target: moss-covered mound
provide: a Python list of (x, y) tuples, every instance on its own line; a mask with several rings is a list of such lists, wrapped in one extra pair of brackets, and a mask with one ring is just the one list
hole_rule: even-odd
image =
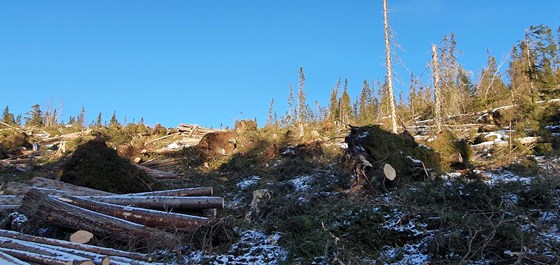
[(92, 140), (79, 146), (71, 157), (62, 167), (62, 173), (61, 180), (73, 184), (115, 193), (129, 193), (147, 191), (157, 188), (155, 180), (139, 170), (125, 158), (119, 156), (115, 150), (108, 147), (105, 142), (97, 140)]
[(385, 164), (390, 164), (395, 170), (397, 175), (396, 182), (400, 182), (408, 180), (420, 174), (425, 176), (423, 168), (419, 173), (417, 169), (423, 165), (418, 165), (418, 161), (422, 161), (427, 168), (432, 168), (439, 171), (441, 167), (437, 161), (435, 153), (432, 149), (419, 145), (409, 133), (399, 135), (391, 133), (382, 129), (378, 126), (366, 126), (364, 127), (353, 127), (350, 134), (345, 138), (348, 145), (348, 150), (352, 156), (363, 156), (371, 163), (372, 168), (366, 172), (369, 179), (374, 179), (383, 178), (383, 168)]
[(444, 130), (439, 133), (433, 141), (426, 144), (436, 150), (438, 161), (443, 171), (447, 171), (453, 169), (462, 169), (467, 167), (470, 159), (472, 155), (472, 151), (469, 145), (466, 141), (457, 139), (449, 130)]

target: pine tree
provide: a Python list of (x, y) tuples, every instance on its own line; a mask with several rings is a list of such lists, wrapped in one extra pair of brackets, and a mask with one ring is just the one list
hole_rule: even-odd
[(25, 121), (25, 125), (28, 126), (43, 126), (43, 114), (40, 108), (40, 104), (35, 104), (32, 106), (32, 110), (26, 113)]
[(9, 108), (10, 107), (6, 106), (3, 112), (2, 117), (2, 121), (7, 124), (11, 126), (17, 125), (16, 124), (16, 122), (14, 118), (14, 114), (10, 113)]

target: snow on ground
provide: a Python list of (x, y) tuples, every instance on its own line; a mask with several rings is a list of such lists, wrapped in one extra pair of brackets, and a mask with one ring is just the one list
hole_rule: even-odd
[(251, 186), (256, 185), (261, 178), (258, 176), (252, 176), (236, 184), (239, 189), (244, 190)]
[(531, 184), (533, 178), (529, 177), (525, 177), (519, 176), (509, 171), (503, 170), (504, 171), (494, 172), (488, 172), (490, 171), (484, 172), (476, 172), (478, 173), (482, 173), (482, 174), (486, 180), (487, 183), (491, 185), (495, 185), (500, 183), (515, 182), (519, 182), (527, 185)]
[(281, 235), (277, 233), (271, 235), (267, 235), (263, 232), (252, 230), (247, 230), (242, 233), (240, 240), (233, 245), (228, 253), (221, 255), (210, 255), (203, 253), (200, 251), (196, 251), (185, 257), (185, 264), (211, 264), (215, 265), (226, 264), (238, 265), (245, 264), (259, 264), (268, 265), (283, 264), (286, 262), (288, 253), (286, 249), (278, 245)]
[(288, 181), (290, 182), (288, 183), (292, 184), (297, 192), (301, 192), (308, 191), (311, 187), (311, 185), (310, 185), (313, 179), (312, 176), (301, 176), (296, 178)]

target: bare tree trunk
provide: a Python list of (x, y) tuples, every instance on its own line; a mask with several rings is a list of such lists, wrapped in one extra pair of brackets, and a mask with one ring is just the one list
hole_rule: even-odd
[(441, 101), (441, 88), (439, 84), (439, 70), (437, 50), (437, 47), (434, 43), (432, 46), (432, 56), (433, 78), (434, 87), (435, 101), (435, 120), (437, 131), (437, 133), (441, 132), (442, 128), (442, 113), (441, 106), (442, 108)]
[(5, 253), (1, 252), (0, 253), (0, 264), (5, 264), (1, 262), (7, 262), (7, 264), (18, 265), (28, 265), (30, 264)]
[(24, 250), (19, 250), (0, 247), (0, 251), (14, 257), (24, 261), (27, 261), (40, 264), (53, 265), (92, 265), (94, 264), (91, 260), (83, 258), (63, 257), (58, 257), (50, 255), (40, 254), (35, 253)]
[(393, 133), (397, 133), (397, 120), (396, 113), (395, 100), (393, 91), (392, 78), (391, 50), (390, 49), (390, 38), (388, 21), (387, 0), (384, 0), (383, 3), (384, 25), (385, 37), (386, 59), (387, 77), (387, 81), (390, 106), (391, 115), (392, 131)]
[(202, 197), (157, 196), (138, 196), (117, 195), (113, 196), (80, 196), (79, 198), (120, 205), (131, 205), (137, 207), (153, 209), (162, 209), (167, 210), (171, 209), (180, 210), (199, 210), (211, 208), (223, 208), (224, 204), (224, 199), (221, 197), (212, 197), (208, 196)]

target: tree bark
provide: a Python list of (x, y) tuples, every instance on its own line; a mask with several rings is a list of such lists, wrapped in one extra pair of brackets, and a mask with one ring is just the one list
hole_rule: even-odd
[(150, 244), (158, 246), (172, 246), (176, 244), (176, 239), (173, 235), (163, 231), (151, 228), (138, 224), (88, 210), (72, 205), (65, 203), (54, 198), (51, 198), (35, 189), (31, 189), (25, 196), (20, 207), (20, 211), (31, 218), (37, 218), (57, 226), (75, 229), (81, 229), (89, 231), (97, 235), (105, 236), (130, 243), (135, 243)]
[(191, 196), (212, 196), (213, 194), (213, 188), (211, 187), (195, 187), (191, 188), (186, 188), (170, 190), (153, 191), (147, 192), (136, 193), (126, 194), (124, 195), (133, 196), (186, 196), (184, 197)]
[(5, 253), (1, 252), (0, 253), (0, 264), (4, 264), (1, 262), (7, 262), (8, 264), (17, 265), (30, 265), (30, 264), (14, 257)]
[(28, 261), (30, 262), (48, 265), (92, 265), (94, 264), (91, 260), (83, 258), (77, 258), (59, 257), (48, 255), (43, 254), (39, 254), (32, 252), (19, 250), (0, 247), (0, 252), (3, 252), (9, 255), (24, 261)]
[(137, 223), (152, 227), (183, 229), (191, 228), (199, 226), (209, 221), (208, 218), (182, 214), (159, 211), (133, 207), (100, 202), (68, 196), (65, 196), (58, 199), (64, 202), (71, 204), (94, 211)]
[(141, 170), (150, 176), (156, 179), (178, 179), (181, 177), (180, 176), (174, 173), (155, 169), (149, 168), (141, 165), (135, 164), (134, 165), (140, 170)]
[(220, 197), (198, 197), (200, 196), (192, 197), (168, 196), (140, 196), (118, 195), (113, 196), (80, 196), (79, 198), (120, 205), (129, 205), (137, 207), (153, 209), (176, 210), (196, 210), (212, 208), (223, 208), (224, 203), (224, 199)]
[(90, 245), (80, 244), (67, 241), (60, 240), (36, 236), (21, 233), (13, 231), (3, 230), (0, 229), (0, 236), (3, 237), (17, 239), (25, 241), (34, 242), (56, 246), (86, 251), (103, 255), (111, 256), (115, 256), (128, 258), (134, 260), (151, 261), (152, 259), (149, 255), (138, 253), (118, 250), (107, 248), (99, 247)]
[(75, 185), (56, 180), (48, 179), (46, 178), (36, 177), (31, 180), (31, 185), (36, 188), (43, 188), (57, 190), (61, 190), (65, 192), (69, 195), (76, 196), (101, 196), (116, 195), (113, 193), (107, 192), (89, 188)]

